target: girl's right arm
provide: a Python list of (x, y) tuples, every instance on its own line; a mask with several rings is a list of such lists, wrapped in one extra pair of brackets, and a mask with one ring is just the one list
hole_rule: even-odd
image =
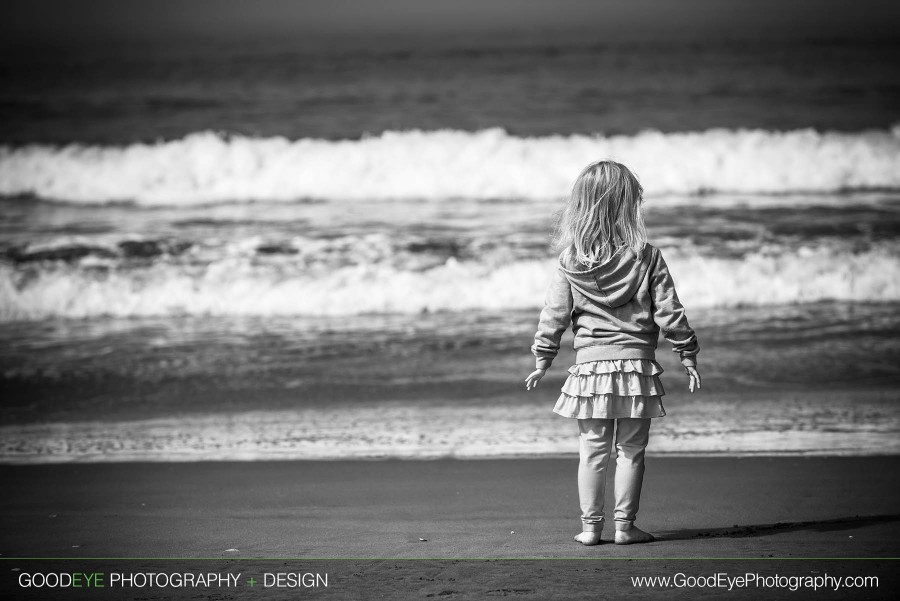
[(526, 380), (526, 387), (529, 389), (535, 386), (558, 353), (562, 336), (570, 324), (573, 305), (571, 286), (562, 269), (558, 269), (549, 287), (545, 297), (545, 305), (541, 313), (537, 332), (531, 349), (536, 359), (536, 369)]

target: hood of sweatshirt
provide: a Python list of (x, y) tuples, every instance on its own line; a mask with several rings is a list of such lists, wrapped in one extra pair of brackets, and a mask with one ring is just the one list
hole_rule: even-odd
[(633, 298), (645, 276), (651, 262), (652, 247), (647, 245), (639, 261), (632, 249), (626, 249), (602, 263), (587, 270), (582, 270), (584, 266), (576, 262), (571, 252), (564, 252), (560, 257), (560, 265), (572, 287), (596, 303), (613, 308), (626, 304)]

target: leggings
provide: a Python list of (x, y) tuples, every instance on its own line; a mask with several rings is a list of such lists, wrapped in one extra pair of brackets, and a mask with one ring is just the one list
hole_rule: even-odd
[(604, 518), (604, 505), (607, 465), (610, 459), (614, 440), (616, 451), (616, 470), (614, 487), (615, 501), (615, 518), (617, 529), (626, 529), (635, 519), (638, 510), (644, 471), (644, 456), (649, 436), (651, 418), (621, 418), (617, 419), (579, 419), (580, 439), (580, 458), (578, 474), (579, 497), (582, 514), (583, 530), (598, 532), (602, 530)]

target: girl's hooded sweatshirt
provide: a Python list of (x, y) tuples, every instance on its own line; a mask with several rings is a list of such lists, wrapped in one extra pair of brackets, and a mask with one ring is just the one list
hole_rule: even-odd
[(690, 326), (676, 292), (673, 280), (659, 250), (647, 243), (640, 259), (628, 247), (597, 266), (585, 270), (583, 265), (577, 263), (571, 250), (564, 251), (559, 258), (558, 270), (548, 290), (532, 349), (538, 369), (547, 369), (557, 355), (562, 335), (571, 323), (575, 338), (576, 363), (600, 360), (629, 359), (654, 359), (660, 331), (680, 356), (683, 366), (695, 366), (699, 346), (695, 332)]

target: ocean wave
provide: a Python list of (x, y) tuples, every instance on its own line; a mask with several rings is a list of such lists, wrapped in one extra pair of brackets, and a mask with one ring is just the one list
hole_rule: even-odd
[[(174, 257), (134, 265), (92, 255), (69, 261), (0, 262), (0, 321), (38, 320), (50, 317), (81, 318), (100, 316), (233, 315), (242, 316), (405, 314), (439, 311), (534, 309), (541, 307), (546, 285), (555, 268), (553, 259), (474, 261), (448, 257), (435, 266), (406, 265), (392, 261), (343, 265), (306, 263), (293, 255), (255, 253), (220, 256), (216, 260)], [(676, 281), (680, 296), (688, 308), (797, 304), (827, 300), (858, 301), (900, 301), (900, 254), (895, 245), (885, 244), (860, 252), (827, 245), (778, 250), (761, 249), (740, 257), (711, 256), (673, 250), (665, 252)]]
[(702, 132), (668, 133), (648, 131), (632, 136), (574, 136), (516, 137), (498, 128), (474, 132), (448, 130), (390, 132), (357, 140), (332, 141), (317, 139), (255, 138), (199, 132), (174, 141), (124, 146), (91, 146), (87, 145), (0, 147), (0, 196), (33, 195), (39, 198), (81, 203), (129, 201), (144, 205), (187, 205), (231, 201), (293, 201), (301, 199), (353, 200), (474, 198), (479, 199), (543, 199), (563, 197), (582, 166), (597, 159), (610, 158), (624, 162), (639, 173), (648, 195), (694, 195), (712, 193), (788, 194), (806, 192), (830, 193), (854, 190), (900, 189), (900, 125), (892, 129), (845, 133), (806, 130), (780, 131), (714, 129)]

